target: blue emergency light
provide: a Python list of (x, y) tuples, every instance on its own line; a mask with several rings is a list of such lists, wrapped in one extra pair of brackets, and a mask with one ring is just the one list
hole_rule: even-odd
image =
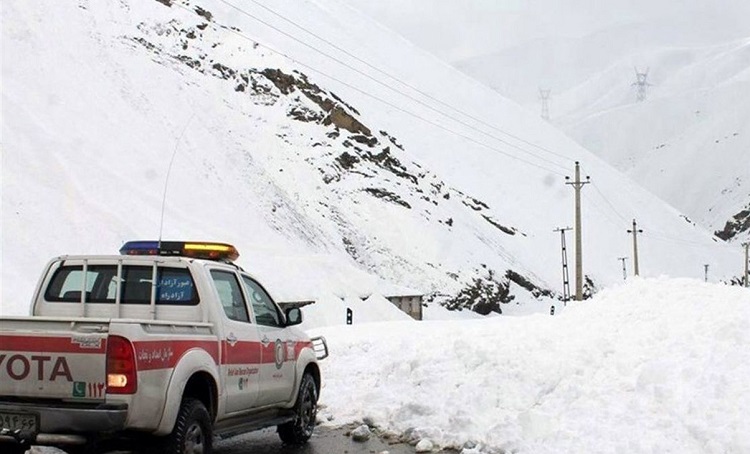
[(239, 253), (234, 246), (226, 243), (208, 242), (159, 241), (151, 240), (145, 241), (130, 241), (125, 243), (119, 250), (120, 254), (125, 255), (148, 255), (171, 256), (181, 256), (202, 259), (233, 262), (239, 257)]

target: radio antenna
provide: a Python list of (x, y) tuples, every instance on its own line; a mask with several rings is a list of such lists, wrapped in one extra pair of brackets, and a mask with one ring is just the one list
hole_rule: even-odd
[(169, 180), (172, 168), (180, 142), (184, 136), (188, 127), (195, 115), (195, 111), (193, 113), (184, 126), (182, 131), (176, 142), (169, 164), (167, 174), (165, 180), (162, 203), (161, 209), (160, 224), (159, 232), (157, 249), (160, 250), (161, 246), (166, 199)]

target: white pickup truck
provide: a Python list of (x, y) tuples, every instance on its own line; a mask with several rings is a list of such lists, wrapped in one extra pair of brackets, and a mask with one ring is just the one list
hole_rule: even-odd
[(322, 378), (317, 361), (329, 354), (324, 338), (311, 339), (295, 326), (302, 322), (300, 309), (292, 308), (283, 313), (260, 283), (232, 262), (240, 255), (233, 246), (221, 243), (138, 241), (125, 243), (118, 256), (64, 256), (52, 259), (39, 281), (29, 317), (0, 317), (0, 453), (24, 452), (31, 444), (58, 446), (69, 452), (95, 452), (114, 448), (167, 453), (211, 453), (214, 437), (223, 437), (275, 425), (283, 443), (304, 444), (313, 433)]

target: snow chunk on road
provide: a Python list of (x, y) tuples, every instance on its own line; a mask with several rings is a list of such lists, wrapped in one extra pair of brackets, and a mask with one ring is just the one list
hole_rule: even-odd
[(498, 449), (527, 453), (591, 452), (750, 452), (750, 432), (745, 430), (750, 408), (750, 290), (684, 279), (630, 279), (627, 284), (600, 292), (593, 300), (571, 304), (554, 316), (498, 317), (482, 320), (375, 323), (318, 329), (328, 340), (332, 356), (322, 363), (324, 382), (321, 398), (337, 424), (359, 421), (370, 415), (380, 427), (401, 432), (414, 429), (440, 446), (462, 447), (466, 442), (477, 442), (487, 452)]

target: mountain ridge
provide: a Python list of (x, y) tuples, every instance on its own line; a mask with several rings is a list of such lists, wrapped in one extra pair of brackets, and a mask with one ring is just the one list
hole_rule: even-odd
[[(610, 182), (629, 186), (648, 218), (664, 229), (701, 245), (694, 250), (658, 255), (658, 266), (684, 273), (703, 260), (699, 250), (713, 247), (709, 234), (680, 220), (678, 214), (570, 142), (560, 142), (560, 134), (507, 102), (485, 103), (491, 92), (442, 65), (405, 47), (394, 54), (389, 36), (370, 41), (369, 46), (385, 49), (406, 68), (411, 63), (434, 86), (461, 87), (462, 93), (451, 92), (449, 98), (466, 99), (461, 109), (480, 119), (496, 118), (516, 138), (538, 134), (533, 142), (560, 155), (542, 160), (524, 144), (504, 135), (515, 148), (476, 133), (486, 127), (468, 119), (455, 124), (412, 101), (393, 101), (394, 93), (377, 92), (367, 80), (322, 83), (295, 63), (258, 45), (216, 5), (192, 4), (189, 8), (167, 7), (161, 2), (126, 2), (104, 5), (82, 0), (76, 5), (12, 5), (3, 12), (16, 20), (3, 30), (10, 58), (26, 55), (4, 73), (3, 100), (15, 115), (4, 115), (3, 212), (16, 215), (3, 220), (3, 296), (29, 295), (44, 258), (61, 253), (100, 253), (153, 231), (164, 201), (163, 237), (212, 237), (238, 245), (246, 268), (267, 278), (273, 294), (369, 294), (390, 283), (411, 287), (449, 300), (478, 279), (507, 287), (517, 303), (533, 304), (538, 298), (526, 283), (548, 292), (559, 278), (559, 240), (551, 231), (555, 222), (568, 222), (572, 205), (561, 164), (583, 155), (603, 182), (594, 194), (600, 208), (620, 197), (611, 191)], [(315, 2), (281, 6), (305, 9), (311, 23), (341, 23), (364, 32), (377, 29), (332, 0), (323, 13)], [(602, 267), (610, 255), (588, 246), (596, 285), (606, 285), (620, 275), (619, 268)], [(603, 244), (625, 236), (606, 231), (601, 213), (585, 215), (591, 233), (588, 245)], [(735, 253), (721, 251), (714, 260), (717, 275), (732, 277)], [(59, 226), (54, 239), (25, 235), (53, 222)], [(311, 256), (292, 269), (284, 269), (278, 256)], [(354, 89), (370, 91), (399, 108), (387, 108)], [(327, 257), (326, 274), (305, 268), (304, 262), (320, 265), (319, 254)], [(51, 66), (63, 71), (52, 83), (39, 69)], [(65, 39), (49, 41), (45, 31), (51, 29), (66, 33)], [(165, 185), (164, 170), (174, 157), (174, 168)], [(654, 251), (673, 250), (668, 244), (654, 244)], [(223, 35), (210, 36), (213, 23)], [(343, 71), (329, 62), (327, 72)], [(404, 113), (413, 109), (422, 120)]]

